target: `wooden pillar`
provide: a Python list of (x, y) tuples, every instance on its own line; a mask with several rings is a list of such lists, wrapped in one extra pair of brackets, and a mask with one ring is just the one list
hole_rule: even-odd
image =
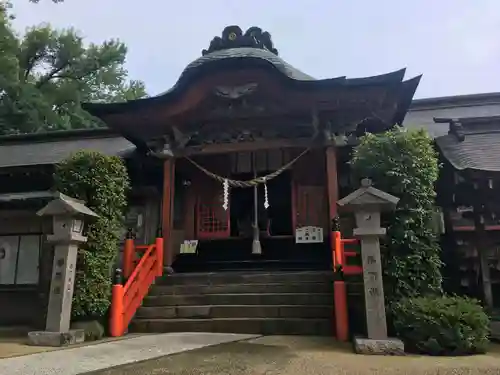
[(349, 335), (348, 314), (347, 295), (345, 282), (342, 273), (338, 271), (337, 267), (342, 267), (344, 257), (342, 253), (341, 234), (338, 229), (333, 227), (333, 219), (337, 217), (338, 186), (337, 163), (336, 150), (334, 146), (328, 146), (326, 149), (326, 166), (327, 182), (328, 202), (329, 206), (330, 238), (333, 270), (337, 279), (334, 282), (334, 306), (335, 316), (336, 336), (339, 341), (348, 341)]
[(172, 265), (173, 260), (172, 237), (173, 210), (174, 202), (175, 169), (175, 160), (170, 158), (164, 161), (163, 170), (163, 185), (162, 208), (162, 230), (164, 241), (164, 265), (168, 267)]
[(488, 204), (484, 202), (484, 197), (488, 196), (485, 190), (488, 189), (488, 184), (486, 180), (482, 178), (478, 180), (473, 180), (476, 193), (475, 195), (473, 207), (476, 239), (475, 247), (476, 247), (480, 265), (480, 270), (482, 286), (483, 302), (490, 310), (493, 306), (493, 301), (491, 277), (488, 259), (489, 257), (490, 244), (488, 240), (488, 235), (485, 228), (485, 215)]
[(327, 184), (329, 211), (330, 226), (333, 219), (337, 216), (337, 212), (338, 190), (337, 160), (336, 151), (335, 146), (328, 146), (326, 149), (326, 162)]

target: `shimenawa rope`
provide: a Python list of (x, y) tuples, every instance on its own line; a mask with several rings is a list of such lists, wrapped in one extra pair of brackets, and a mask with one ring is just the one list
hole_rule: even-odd
[(296, 157), (290, 161), (274, 172), (269, 174), (265, 176), (257, 177), (248, 181), (236, 180), (229, 179), (225, 177), (220, 176), (208, 170), (187, 156), (187, 158), (193, 165), (199, 169), (208, 176), (218, 181), (223, 184), (226, 183), (230, 185), (228, 186), (235, 187), (246, 188), (265, 183), (270, 180), (275, 178), (288, 169), (302, 157), (310, 151), (311, 147), (310, 146), (302, 152)]

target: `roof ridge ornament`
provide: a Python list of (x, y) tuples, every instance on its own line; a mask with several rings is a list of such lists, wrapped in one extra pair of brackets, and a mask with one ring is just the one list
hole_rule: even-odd
[(449, 126), (449, 133), (455, 135), (459, 142), (463, 142), (465, 139), (465, 134), (463, 126), (459, 119), (452, 119)]
[(213, 52), (233, 48), (254, 48), (266, 50), (278, 56), (278, 51), (274, 46), (269, 32), (265, 31), (263, 32), (261, 28), (255, 26), (251, 27), (244, 33), (238, 25), (226, 26), (222, 32), (222, 37), (217, 36), (212, 39), (208, 49), (202, 50), (202, 55), (204, 56)]

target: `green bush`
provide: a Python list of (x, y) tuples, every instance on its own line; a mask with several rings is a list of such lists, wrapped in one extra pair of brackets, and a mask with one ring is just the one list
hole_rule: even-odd
[(446, 296), (444, 297), (428, 297), (406, 298), (392, 306), (394, 328), (398, 336), (404, 341), (406, 350), (419, 353), (434, 355), (461, 355), (483, 353), (487, 350), (489, 331), (489, 318), (477, 300), (454, 296)]
[(92, 151), (80, 151), (58, 165), (54, 177), (56, 189), (69, 196), (86, 201), (87, 206), (100, 216), (88, 225), (87, 230), (88, 242), (79, 248), (75, 282), (75, 289), (72, 308), (72, 317), (78, 319), (101, 318), (105, 315), (110, 303), (113, 266), (117, 255), (123, 221), (123, 217), (127, 202), (126, 197), (129, 186), (129, 180), (126, 168), (121, 158), (108, 156)]
[(394, 213), (387, 214), (384, 224), (387, 228), (387, 240), (384, 244), (383, 253), (384, 263), (383, 268), (386, 299), (388, 304), (405, 297), (414, 297), (429, 294), (442, 294), (442, 283), (440, 249), (435, 228), (435, 190), (434, 185), (438, 177), (439, 167), (437, 155), (431, 137), (423, 130), (411, 131), (397, 127), (382, 134), (368, 134), (360, 139), (360, 144), (355, 148), (351, 162), (353, 176), (358, 181), (366, 177), (372, 179), (374, 187), (401, 198)]

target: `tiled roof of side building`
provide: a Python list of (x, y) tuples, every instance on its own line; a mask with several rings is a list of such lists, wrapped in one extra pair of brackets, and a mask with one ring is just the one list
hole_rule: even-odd
[(449, 122), (450, 126), (450, 133), (436, 138), (436, 142), (444, 157), (458, 170), (467, 170), (465, 169), (495, 172), (500, 172), (500, 116), (485, 117), (454, 119), (434, 119), (438, 122)]
[(111, 132), (107, 129), (94, 129), (90, 130), (79, 130), (7, 136), (0, 137), (0, 168), (55, 164), (63, 160), (75, 152), (82, 150), (95, 150), (111, 156), (125, 156), (131, 153), (135, 150), (135, 146), (124, 138)]

